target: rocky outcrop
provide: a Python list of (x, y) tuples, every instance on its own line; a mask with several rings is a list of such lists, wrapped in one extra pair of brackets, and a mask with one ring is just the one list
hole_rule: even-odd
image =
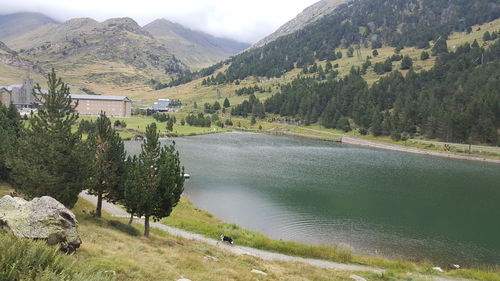
[(254, 48), (261, 47), (273, 41), (282, 36), (290, 34), (301, 29), (310, 24), (315, 22), (325, 16), (331, 13), (339, 6), (347, 2), (347, 0), (322, 0), (312, 5), (307, 8), (293, 19), (286, 23), (273, 33), (255, 44), (251, 47)]
[(5, 230), (11, 232), (17, 237), (33, 239), (42, 239), (47, 241), (49, 245), (54, 245), (59, 244), (62, 250), (66, 252), (73, 252), (81, 245), (81, 240), (77, 231), (78, 225), (74, 214), (63, 205), (53, 198), (46, 196), (28, 201), (20, 198), (7, 195), (0, 199), (0, 230)]

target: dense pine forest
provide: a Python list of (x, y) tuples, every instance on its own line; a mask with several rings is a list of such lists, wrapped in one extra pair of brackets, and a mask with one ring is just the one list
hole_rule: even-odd
[[(217, 75), (214, 79), (213, 83), (219, 84), (236, 81), (250, 76), (273, 77), (278, 77), (296, 67), (302, 67), (314, 64), (315, 60), (328, 60), (333, 61), (339, 57), (335, 49), (341, 47), (346, 48), (351, 46), (353, 50), (370, 47), (376, 49), (385, 46), (391, 46), (397, 48), (409, 47), (428, 48), (430, 41), (444, 41), (453, 31), (461, 31), (470, 32), (473, 25), (480, 24), (500, 18), (500, 5), (497, 0), (456, 0), (452, 1), (446, 0), (356, 0), (340, 6), (334, 13), (303, 29), (289, 35), (281, 37), (263, 47), (247, 51), (217, 66), (221, 67), (224, 63), (231, 63), (226, 71)], [(189, 82), (197, 78), (212, 74), (218, 68), (214, 66), (195, 73), (189, 73), (161, 87), (174, 86)]]
[(460, 46), (455, 52), (444, 52), (439, 54), (435, 65), (431, 70), (418, 73), (411, 71), (404, 77), (398, 70), (381, 79), (370, 87), (361, 76), (359, 68), (353, 68), (348, 76), (338, 80), (322, 81), (312, 78), (297, 78), (291, 83), (281, 87), (281, 92), (265, 101), (266, 112), (299, 118), (306, 123), (318, 122), (328, 128), (335, 128), (350, 131), (351, 119), (365, 134), (369, 131), (375, 135), (389, 135), (394, 139), (419, 134), (431, 138), (438, 138), (445, 141), (464, 142), (477, 142), (499, 144), (500, 114), (500, 39), (489, 48), (480, 48), (477, 43)]

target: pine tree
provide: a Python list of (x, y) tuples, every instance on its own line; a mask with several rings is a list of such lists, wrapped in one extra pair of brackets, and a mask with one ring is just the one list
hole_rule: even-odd
[(16, 108), (12, 105), (8, 108), (0, 104), (0, 171), (0, 180), (8, 180), (10, 174), (10, 170), (7, 166), (8, 159), (10, 154), (15, 150), (16, 144), (16, 140), (22, 128), (20, 120), (20, 116)]
[(72, 132), (72, 126), (76, 124), (78, 116), (75, 112), (76, 104), (70, 99), (70, 90), (67, 84), (63, 83), (61, 79), (57, 77), (53, 68), (48, 77), (48, 94), (42, 94), (40, 84), (35, 86), (34, 93), (40, 102), (44, 104), (44, 108), (40, 109), (37, 114), (32, 117), (20, 137), (18, 149), (9, 165), (13, 168), (11, 174), (14, 189), (30, 198), (45, 196), (51, 196), (69, 208), (73, 207), (78, 199), (78, 195), (85, 185), (90, 164), (90, 152), (81, 140), (80, 132)]
[(125, 163), (126, 154), (124, 148), (124, 144), (116, 131), (112, 128), (110, 119), (106, 117), (104, 113), (101, 113), (98, 119), (95, 121), (94, 128), (89, 135), (88, 143), (92, 153), (92, 170), (88, 188), (88, 193), (97, 196), (96, 216), (101, 217), (102, 202), (105, 198), (108, 202), (115, 203), (123, 198), (123, 188), (124, 178), (126, 170)]
[(145, 227), (144, 236), (149, 236), (150, 226), (150, 219), (157, 220), (169, 216), (173, 209), (177, 204), (183, 191), (184, 177), (184, 168), (180, 166), (179, 154), (175, 149), (175, 143), (167, 147), (161, 145), (158, 134), (156, 124), (152, 123), (146, 127), (146, 138), (142, 146), (142, 150), (138, 157), (128, 158), (129, 167), (125, 187), (125, 195), (124, 204), (129, 212), (141, 216), (145, 216)]
[(173, 130), (174, 122), (173, 123), (173, 118), (169, 118), (169, 120), (167, 122), (166, 129), (170, 132), (174, 131)]
[(435, 56), (441, 53), (447, 53), (448, 51), (447, 43), (445, 38), (441, 38), (441, 36), (435, 43), (435, 44), (431, 50), (432, 55)]
[(227, 97), (226, 97), (223, 103), (223, 107), (226, 108), (230, 107), (230, 103)]
[(401, 68), (402, 70), (406, 70), (412, 68), (413, 64), (412, 58), (407, 55), (405, 55), (402, 60), (401, 64)]

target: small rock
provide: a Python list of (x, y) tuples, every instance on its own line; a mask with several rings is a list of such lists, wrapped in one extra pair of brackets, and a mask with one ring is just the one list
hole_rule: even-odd
[(179, 279), (176, 281), (192, 281), (190, 279), (182, 278), (183, 279)]
[(252, 273), (258, 274), (260, 275), (267, 276), (268, 274), (262, 271), (256, 269), (252, 269), (251, 272)]
[(457, 270), (461, 268), (461, 266), (457, 264), (450, 264), (450, 268), (454, 270)]
[(116, 271), (112, 270), (108, 271), (107, 269), (105, 272), (104, 270), (104, 273), (108, 273), (112, 275), (116, 275)]
[(207, 256), (209, 255), (205, 256), (204, 255), (204, 260), (210, 260), (215, 262), (219, 262), (219, 259), (215, 257), (211, 256)]
[(444, 272), (444, 270), (440, 267), (433, 267), (432, 269), (439, 272)]
[(352, 274), (354, 275), (350, 275), (349, 277), (354, 280), (359, 281), (367, 281), (367, 280), (359, 276)]

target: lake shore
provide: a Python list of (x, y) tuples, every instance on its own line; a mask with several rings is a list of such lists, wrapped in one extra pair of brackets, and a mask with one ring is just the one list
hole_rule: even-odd
[(446, 158), (461, 160), (476, 161), (489, 163), (496, 164), (500, 164), (500, 159), (496, 159), (477, 156), (462, 155), (453, 153), (422, 149), (418, 148), (397, 145), (374, 141), (368, 140), (347, 136), (342, 136), (342, 143), (353, 145), (365, 146), (379, 149), (383, 149), (396, 151), (417, 154)]

